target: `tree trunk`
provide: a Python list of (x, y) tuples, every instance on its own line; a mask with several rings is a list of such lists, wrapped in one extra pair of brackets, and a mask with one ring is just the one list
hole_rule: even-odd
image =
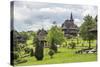
[(89, 48), (91, 48), (91, 40), (89, 39), (88, 43), (89, 41)]
[(79, 41), (77, 37), (77, 46), (79, 43)]

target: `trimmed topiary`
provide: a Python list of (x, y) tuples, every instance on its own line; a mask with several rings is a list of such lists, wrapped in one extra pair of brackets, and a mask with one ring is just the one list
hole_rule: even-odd
[(43, 41), (39, 41), (37, 37), (36, 39), (36, 43), (35, 52), (35, 56), (37, 60), (43, 60), (44, 55), (43, 54), (44, 42)]
[(51, 50), (47, 53), (50, 55), (50, 58), (53, 58), (54, 52), (55, 54), (54, 50), (50, 49)]
[(50, 46), (50, 50), (51, 48), (56, 54), (57, 52), (57, 46), (53, 44)]

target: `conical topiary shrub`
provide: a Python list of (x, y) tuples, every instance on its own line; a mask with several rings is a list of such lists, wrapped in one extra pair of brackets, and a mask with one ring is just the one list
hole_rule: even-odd
[(35, 56), (37, 60), (43, 60), (43, 55), (44, 57), (43, 52), (43, 48), (44, 44), (43, 46), (44, 42), (38, 40), (38, 38), (35, 39), (37, 39), (36, 42), (35, 52)]

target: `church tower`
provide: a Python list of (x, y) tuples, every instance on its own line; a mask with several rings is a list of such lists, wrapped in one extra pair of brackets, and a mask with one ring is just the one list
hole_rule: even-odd
[(78, 28), (76, 24), (74, 24), (74, 21), (72, 13), (70, 15), (70, 19), (69, 20), (65, 20), (63, 24), (62, 25), (62, 29), (64, 32), (65, 37), (72, 38), (70, 37), (77, 36), (78, 32)]
[(74, 22), (73, 16), (71, 12), (70, 19), (71, 20), (69, 21)]

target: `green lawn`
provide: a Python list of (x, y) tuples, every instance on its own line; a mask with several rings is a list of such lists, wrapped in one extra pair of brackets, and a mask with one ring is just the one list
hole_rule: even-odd
[(50, 56), (48, 54), (48, 50), (49, 52), (48, 48), (45, 48), (44, 51), (44, 59), (41, 61), (37, 61), (35, 57), (34, 56), (32, 57), (26, 57), (22, 59), (26, 59), (28, 61), (25, 63), (16, 64), (19, 66), (33, 65), (35, 65), (39, 64), (37, 65), (42, 64), (52, 64), (65, 63), (79, 62), (83, 62), (96, 61), (97, 59), (97, 54), (75, 54), (75, 51), (80, 49), (81, 48), (74, 49), (62, 48), (58, 48), (58, 54), (57, 52), (51, 60)]

